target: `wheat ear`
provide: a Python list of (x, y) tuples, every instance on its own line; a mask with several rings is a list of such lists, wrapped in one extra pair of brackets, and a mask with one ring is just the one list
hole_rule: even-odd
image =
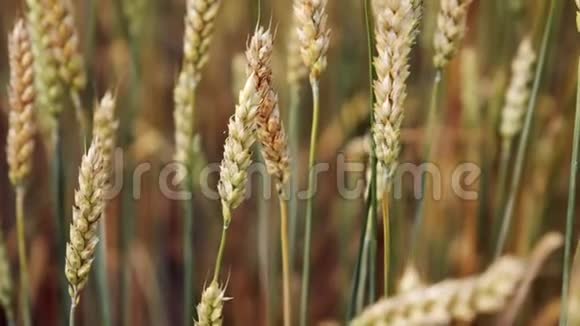
[(257, 78), (256, 90), (260, 97), (260, 103), (257, 116), (258, 131), (257, 134), (261, 144), (262, 153), (269, 173), (275, 178), (277, 191), (281, 194), (289, 178), (289, 160), (287, 140), (283, 125), (281, 121), (278, 103), (278, 98), (272, 86), (272, 75), (271, 58), (273, 47), (273, 41), (271, 31), (259, 27), (250, 41), (246, 54), (249, 68)]
[(507, 92), (504, 106), (502, 111), (500, 129), (500, 134), (504, 140), (511, 141), (521, 130), (523, 123), (523, 118), (530, 94), (530, 84), (533, 78), (533, 67), (535, 62), (536, 56), (532, 46), (531, 38), (526, 36), (520, 44), (516, 55), (512, 63), (512, 77)]
[(119, 126), (119, 122), (115, 115), (115, 108), (116, 100), (111, 92), (107, 92), (95, 108), (93, 119), (93, 138), (98, 138), (100, 141), (101, 150), (103, 165), (103, 170), (106, 175), (107, 182), (109, 182), (113, 171), (113, 158), (116, 145), (116, 134)]
[(65, 274), (69, 282), (69, 292), (71, 299), (72, 312), (79, 301), (81, 291), (87, 282), (95, 252), (96, 246), (99, 240), (97, 226), (104, 209), (104, 201), (103, 197), (107, 174), (105, 173), (101, 142), (100, 138), (95, 138), (92, 143), (87, 153), (83, 156), (79, 173), (78, 190), (75, 192), (72, 221), (70, 228), (70, 236), (66, 251), (66, 257)]
[(38, 102), (42, 109), (48, 111), (56, 118), (64, 107), (62, 101), (64, 94), (64, 89), (62, 80), (59, 74), (59, 64), (56, 57), (55, 43), (53, 39), (50, 24), (49, 13), (44, 7), (43, 0), (26, 0), (28, 7), (28, 23), (30, 27), (30, 32), (32, 44), (32, 50), (34, 57), (34, 70), (36, 77), (35, 81), (38, 97)]
[(9, 129), (7, 139), (7, 156), (10, 180), (15, 187), (24, 187), (30, 176), (33, 161), (34, 141), (34, 136), (37, 129), (35, 115), (35, 102), (36, 94), (34, 86), (34, 74), (32, 48), (27, 26), (24, 20), (18, 20), (9, 38), (10, 81), (9, 92), (9, 100), (11, 108), (9, 118)]
[(406, 82), (409, 75), (409, 57), (416, 33), (418, 18), (411, 0), (394, 1), (389, 0), (384, 2), (382, 11), (377, 13), (376, 28), (375, 27), (377, 56), (374, 61), (377, 78), (373, 85), (376, 100), (373, 112), (375, 118), (373, 128), (373, 136), (376, 146), (375, 150), (378, 162), (384, 166), (388, 177), (392, 176), (396, 168), (400, 147), (400, 131), (404, 110), (404, 103), (406, 96)]
[(9, 37), (8, 51), (9, 49), (10, 71), (9, 102), (11, 107), (7, 140), (7, 157), (9, 168), (9, 175), (16, 192), (16, 220), (18, 243), (18, 251), (20, 271), (20, 305), (22, 322), (25, 326), (30, 325), (28, 279), (28, 270), (26, 250), (26, 237), (24, 217), (24, 203), (26, 187), (31, 173), (35, 143), (34, 138), (36, 130), (35, 105), (34, 73), (32, 47), (30, 38), (26, 24), (21, 18), (15, 25)]
[(247, 180), (247, 170), (252, 161), (251, 156), (252, 155), (251, 148), (256, 139), (256, 118), (260, 101), (259, 95), (256, 91), (257, 79), (253, 73), (247, 79), (243, 89), (240, 92), (238, 104), (233, 115), (230, 119), (228, 126), (228, 136), (225, 142), (223, 159), (220, 166), (220, 178), (218, 186), (218, 191), (221, 199), (224, 222), (226, 226), (230, 224), (232, 211), (240, 205), (244, 198), (245, 188)]
[(496, 312), (502, 309), (524, 276), (526, 265), (525, 261), (512, 257), (503, 257), (496, 262), (485, 272), (478, 276), (461, 279), (444, 281), (429, 287), (401, 294), (395, 297), (387, 298), (380, 301), (364, 310), (359, 316), (352, 321), (351, 325), (355, 326), (370, 325), (435, 325), (447, 324), (455, 320), (466, 322), (472, 322), (478, 314)]
[(203, 292), (201, 301), (196, 308), (197, 310), (198, 320), (194, 322), (196, 326), (221, 326), (223, 322), (223, 305), (225, 301), (230, 300), (230, 298), (225, 297), (225, 289), (219, 286), (218, 282), (213, 281)]
[[(302, 80), (308, 76), (308, 70), (303, 61), (301, 55), (301, 44), (299, 36), (299, 22), (296, 15), (293, 15), (289, 31), (287, 46), (287, 82), (292, 87), (297, 87)], [(300, 0), (294, 0), (293, 5), (294, 7), (298, 6)]]
[(294, 6), (294, 11), (297, 22), (297, 31), (300, 44), (300, 51), (302, 59), (305, 65), (309, 70), (311, 79), (318, 79), (321, 73), (326, 69), (327, 63), (326, 55), (328, 50), (330, 39), (330, 31), (327, 25), (328, 16), (326, 12), (326, 8), (327, 0), (298, 0)]
[(208, 57), (208, 50), (213, 34), (216, 17), (222, 0), (187, 0), (187, 11), (185, 19), (184, 54), (184, 65), (190, 65), (192, 69), (192, 78), (197, 84), (201, 77), (201, 70), (207, 61)]
[(456, 53), (463, 38), (466, 30), (467, 16), (467, 12), (472, 0), (441, 0), (440, 5), (440, 9), (437, 20), (437, 28), (434, 37), (434, 48), (435, 52), (434, 59), (434, 64), (437, 69), (443, 69)]

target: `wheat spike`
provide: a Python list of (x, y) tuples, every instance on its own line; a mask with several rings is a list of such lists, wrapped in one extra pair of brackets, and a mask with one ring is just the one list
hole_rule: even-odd
[(406, 96), (406, 82), (409, 75), (409, 57), (416, 32), (418, 16), (411, 0), (388, 0), (383, 2), (383, 9), (377, 13), (376, 36), (376, 46), (378, 54), (374, 61), (377, 77), (373, 85), (376, 101), (374, 109), (375, 122), (372, 129), (377, 159), (389, 180), (395, 171), (400, 150), (400, 130), (404, 111), (403, 107)]
[(66, 257), (65, 274), (69, 282), (69, 293), (74, 307), (79, 303), (80, 293), (87, 281), (98, 241), (98, 223), (104, 209), (104, 202), (103, 195), (105, 190), (106, 174), (103, 168), (103, 158), (100, 138), (95, 138), (88, 151), (83, 157), (79, 173), (79, 185), (74, 197), (73, 215), (70, 230), (70, 236), (66, 251)]
[(466, 30), (467, 16), (467, 12), (472, 0), (441, 0), (440, 5), (440, 9), (437, 20), (437, 28), (434, 37), (434, 47), (435, 51), (434, 60), (434, 64), (437, 69), (444, 68), (456, 53), (463, 38)]
[(326, 69), (327, 63), (326, 55), (328, 50), (330, 39), (330, 31), (327, 26), (328, 16), (326, 12), (326, 8), (327, 0), (298, 0), (294, 6), (294, 11), (298, 24), (297, 28), (298, 38), (300, 42), (300, 51), (304, 64), (309, 70), (311, 79), (319, 79), (320, 74)]
[(62, 81), (59, 75), (59, 64), (56, 57), (55, 43), (52, 36), (50, 24), (49, 13), (44, 8), (43, 0), (26, 0), (28, 7), (28, 22), (34, 60), (35, 86), (37, 91), (38, 103), (42, 109), (50, 112), (53, 116), (57, 116), (62, 111), (63, 107), (62, 100), (64, 92)]
[(247, 179), (247, 170), (252, 161), (251, 156), (252, 156), (251, 147), (255, 141), (256, 117), (260, 100), (259, 95), (256, 91), (257, 79), (252, 73), (247, 79), (243, 89), (240, 91), (238, 105), (236, 106), (234, 115), (230, 119), (228, 126), (228, 136), (225, 141), (223, 158), (220, 167), (220, 179), (218, 185), (218, 191), (221, 199), (224, 222), (224, 226), (227, 227), (231, 220), (231, 212), (240, 205), (244, 198), (245, 186)]
[(215, 20), (222, 0), (187, 0), (187, 10), (185, 18), (184, 55), (184, 66), (190, 66), (191, 72), (191, 79), (197, 84), (201, 77), (201, 70), (207, 61), (208, 57), (208, 50), (213, 35)]
[(478, 276), (454, 280), (449, 280), (424, 288), (404, 293), (394, 297), (384, 299), (367, 308), (356, 318), (352, 322), (352, 326), (373, 325), (402, 325), (417, 326), (449, 324), (453, 321), (472, 322), (478, 314), (497, 312), (502, 309), (513, 294), (524, 276), (526, 264), (523, 260), (507, 256), (499, 259), (485, 272)]
[(9, 99), (11, 109), (9, 116), (9, 129), (7, 137), (7, 159), (9, 167), (9, 176), (12, 183), (15, 187), (23, 186), (29, 178), (32, 168), (35, 143), (34, 136), (37, 129), (35, 115), (35, 98), (33, 57), (30, 38), (25, 21), (20, 18), (15, 25), (9, 37), (8, 49), (9, 49), (10, 72)]
[(264, 158), (268, 172), (275, 178), (277, 191), (281, 194), (289, 178), (289, 160), (287, 140), (283, 125), (280, 118), (277, 95), (273, 89), (272, 82), (272, 73), (271, 60), (273, 45), (272, 35), (270, 31), (259, 27), (256, 31), (249, 44), (246, 54), (249, 70), (257, 77), (256, 89), (261, 99), (257, 116), (258, 132), (257, 134), (261, 144), (262, 154)]
[(103, 164), (103, 169), (107, 175), (107, 181), (109, 181), (112, 172), (114, 151), (116, 146), (116, 134), (119, 126), (119, 122), (115, 115), (115, 99), (111, 92), (107, 92), (102, 98), (100, 102), (95, 108), (93, 120), (93, 138), (98, 138), (100, 141)]
[[(301, 57), (301, 46), (298, 31), (299, 22), (295, 13), (292, 17), (292, 22), (290, 26), (287, 47), (287, 80), (290, 85), (297, 85), (308, 75), (308, 71)], [(293, 6), (296, 7), (299, 0), (293, 0)]]
[(175, 137), (176, 151), (174, 157), (175, 161), (188, 165), (193, 157), (193, 137), (195, 132), (194, 125), (194, 103), (195, 81), (193, 78), (193, 72), (191, 67), (187, 66), (180, 72), (174, 91), (174, 99), (175, 107), (174, 111)]
[(80, 94), (84, 89), (86, 85), (87, 79), (84, 69), (84, 61), (80, 51), (80, 45), (73, 14), (73, 6), (70, 0), (45, 0), (41, 1), (47, 14), (48, 27), (54, 44), (55, 57), (59, 65), (59, 72), (62, 79), (69, 87), (73, 91)]
[(530, 84), (533, 78), (533, 67), (535, 62), (536, 56), (533, 49), (531, 40), (528, 36), (521, 43), (512, 64), (512, 77), (507, 92), (504, 106), (502, 112), (500, 128), (500, 135), (505, 139), (509, 140), (516, 136), (521, 130), (523, 123), (523, 119), (530, 93)]
[(194, 322), (196, 326), (221, 326), (223, 321), (223, 303), (230, 299), (225, 296), (225, 289), (220, 288), (219, 284), (214, 281), (209, 286), (204, 289), (201, 301), (196, 308), (197, 310), (198, 320)]

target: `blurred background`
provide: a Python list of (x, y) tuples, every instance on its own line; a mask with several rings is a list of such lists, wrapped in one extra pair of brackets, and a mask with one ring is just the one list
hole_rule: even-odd
[[(111, 305), (115, 323), (121, 325), (121, 309), (129, 309), (133, 325), (172, 325), (182, 322), (182, 217), (181, 202), (164, 198), (159, 189), (159, 171), (173, 159), (173, 87), (181, 62), (185, 0), (79, 0), (73, 2), (90, 84), (82, 100), (88, 108), (109, 88), (117, 92), (119, 100), (117, 109), (122, 125), (118, 140), (125, 158), (115, 171), (131, 176), (135, 163), (150, 162), (151, 170), (143, 174), (138, 200), (125, 199), (123, 193), (110, 201), (107, 208), (107, 242)], [(489, 263), (493, 248), (491, 232), (499, 157), (498, 118), (511, 72), (510, 65), (520, 39), (528, 35), (534, 40), (534, 48), (538, 50), (550, 0), (476, 0), (470, 9), (467, 34), (461, 50), (447, 69), (440, 113), (443, 126), (434, 160), (444, 175), (462, 162), (475, 162), (483, 171), (474, 187), (480, 193), (477, 201), (461, 201), (450, 189), (450, 180), (444, 178), (443, 199), (428, 203), (425, 231), (418, 245), (417, 268), (426, 283), (480, 272)], [(328, 68), (321, 81), (321, 116), (318, 161), (330, 163), (330, 171), (319, 175), (319, 187), (316, 196), (313, 243), (310, 318), (312, 324), (332, 324), (344, 319), (365, 214), (364, 198), (344, 199), (337, 193), (336, 156), (343, 151), (348, 160), (366, 162), (366, 158), (348, 152), (350, 143), (368, 132), (368, 66), (362, 0), (329, 0), (329, 23), (332, 29)], [(508, 251), (525, 257), (542, 234), (550, 230), (563, 232), (567, 193), (575, 95), (578, 48), (574, 1), (561, 0), (555, 22), (556, 29), (548, 55), (521, 188)], [(281, 325), (281, 285), (278, 208), (276, 198), (264, 201), (259, 191), (263, 181), (253, 177), (252, 196), (235, 212), (224, 260), (224, 277), (228, 279), (227, 296), (235, 299), (225, 305), (225, 325)], [(221, 160), (227, 122), (233, 111), (245, 63), (242, 55), (258, 17), (257, 0), (223, 1), (218, 17), (208, 63), (204, 70), (197, 98), (196, 121), (205, 158), (210, 164)], [(58, 264), (50, 182), (51, 153), (48, 134), (40, 132), (37, 139), (47, 146), (37, 146), (33, 183), (26, 200), (31, 285), (34, 325), (58, 325), (61, 321), (58, 281), (64, 270)], [(411, 72), (404, 124), (402, 162), (421, 162), (423, 134), (433, 76), (432, 43), (438, 1), (425, 1), (420, 33), (412, 53)], [(221, 226), (220, 202), (203, 197), (198, 191), (195, 208), (195, 284), (198, 290), (210, 279)], [(287, 46), (293, 8), (290, 0), (261, 0), (261, 25), (271, 25), (277, 30), (273, 60), (275, 88), (280, 92), (283, 119), (288, 122)], [(523, 324), (552, 325), (557, 319), (560, 289), (561, 256), (558, 252), (542, 270), (526, 302)], [(24, 1), (3, 0), (0, 4), (0, 144), (3, 148), (7, 129), (7, 34), (16, 19), (25, 13)], [(418, 201), (413, 197), (412, 184), (405, 183), (402, 198), (393, 202), (393, 214), (399, 225), (395, 246), (397, 278), (407, 263), (409, 235)], [(4, 150), (0, 152), (0, 225), (5, 236), (14, 276), (18, 267), (14, 213), (14, 195), (8, 179)], [(81, 153), (73, 110), (64, 112), (67, 199), (71, 208)], [(305, 82), (301, 91), (299, 134), (300, 151), (291, 155), (299, 166), (300, 190), (305, 188), (308, 139), (311, 120), (310, 91)], [(82, 325), (101, 325), (94, 274), (83, 293), (77, 321)], [(293, 265), (293, 296), (297, 310), (300, 284), (303, 202), (299, 202)], [(130, 267), (130, 277), (125, 285), (122, 270), (125, 265)], [(364, 172), (348, 176), (350, 181), (364, 179)], [(210, 187), (216, 187), (217, 175), (210, 177)], [(120, 254), (125, 244), (129, 255)]]

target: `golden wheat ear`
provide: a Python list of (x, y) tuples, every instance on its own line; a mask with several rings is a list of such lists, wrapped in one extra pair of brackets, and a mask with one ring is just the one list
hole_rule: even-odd
[(101, 140), (97, 137), (92, 143), (87, 153), (83, 156), (78, 179), (78, 188), (75, 192), (72, 221), (70, 228), (70, 237), (66, 249), (66, 255), (65, 274), (69, 283), (69, 293), (74, 307), (79, 303), (80, 293), (88, 280), (92, 263), (94, 259), (96, 246), (99, 240), (98, 235), (98, 223), (103, 213), (105, 203), (103, 197), (107, 175), (104, 170), (104, 165)]
[(327, 64), (327, 60), (326, 56), (330, 41), (330, 30), (327, 25), (328, 16), (326, 10), (327, 0), (298, 0), (294, 6), (294, 11), (297, 22), (297, 32), (300, 45), (300, 51), (302, 59), (305, 65), (309, 70), (311, 78), (319, 79), (320, 75), (326, 68)]
[(446, 66), (456, 53), (465, 34), (467, 19), (467, 13), (469, 6), (474, 0), (441, 0), (440, 5), (440, 9), (437, 20), (437, 28), (434, 37), (434, 44), (435, 54), (433, 60), (434, 64), (437, 69), (441, 69)]

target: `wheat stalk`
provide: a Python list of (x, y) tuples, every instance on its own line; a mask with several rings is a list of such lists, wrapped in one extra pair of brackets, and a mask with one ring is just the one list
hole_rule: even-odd
[(18, 241), (18, 250), (20, 270), (20, 304), (22, 323), (30, 326), (28, 279), (28, 269), (26, 251), (26, 236), (24, 220), (24, 200), (26, 188), (32, 169), (35, 143), (34, 138), (36, 130), (35, 107), (34, 70), (34, 61), (31, 42), (27, 26), (24, 20), (20, 19), (15, 25), (9, 37), (8, 51), (9, 49), (10, 73), (9, 100), (11, 108), (9, 119), (9, 127), (7, 139), (7, 157), (10, 179), (16, 191), (16, 218)]
[(311, 79), (318, 79), (321, 73), (326, 69), (327, 63), (326, 54), (328, 50), (330, 39), (330, 30), (327, 26), (327, 22), (328, 16), (326, 12), (326, 8), (327, 0), (298, 0), (294, 5), (294, 13), (297, 20), (297, 30), (301, 56), (305, 66), (309, 69)]
[(15, 323), (13, 307), (13, 282), (12, 280), (9, 262), (9, 258), (7, 253), (5, 241), (3, 237), (0, 237), (0, 304), (4, 310), (5, 314), (7, 320), (9, 325), (16, 325)]
[(88, 151), (83, 157), (79, 173), (79, 185), (74, 197), (73, 215), (70, 230), (70, 238), (67, 244), (65, 274), (69, 282), (69, 292), (71, 299), (71, 318), (73, 318), (74, 309), (79, 302), (80, 292), (84, 287), (88, 279), (97, 244), (99, 240), (97, 227), (104, 209), (104, 201), (103, 197), (107, 175), (104, 169), (104, 160), (100, 138), (95, 138)]
[(526, 263), (522, 260), (507, 256), (498, 260), (485, 272), (478, 276), (461, 279), (449, 280), (424, 288), (401, 294), (395, 297), (384, 299), (367, 308), (356, 318), (351, 322), (352, 326), (367, 325), (439, 325), (448, 324), (455, 320), (465, 322), (472, 322), (478, 314), (496, 312), (502, 309), (509, 298), (514, 292), (525, 273)]
[(445, 67), (455, 54), (459, 48), (459, 44), (463, 39), (466, 29), (466, 24), (467, 12), (472, 0), (441, 0), (440, 5), (440, 9), (437, 20), (437, 28), (434, 37), (434, 45), (435, 53), (433, 61), (436, 68), (441, 69)]

